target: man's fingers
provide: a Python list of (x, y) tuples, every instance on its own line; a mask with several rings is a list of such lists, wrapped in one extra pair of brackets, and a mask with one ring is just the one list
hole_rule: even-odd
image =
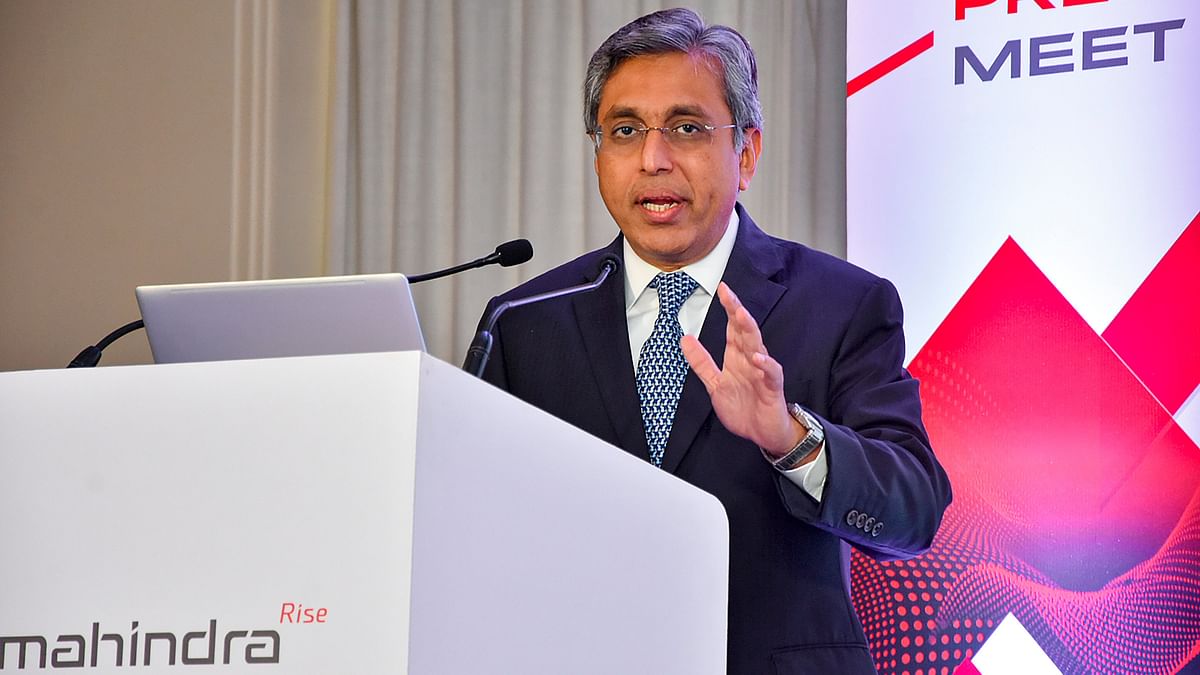
[(703, 383), (710, 394), (717, 385), (720, 379), (721, 373), (710, 354), (694, 335), (685, 335), (681, 341), (681, 347), (685, 358), (693, 370)]
[(765, 383), (770, 390), (782, 389), (783, 377), (783, 370), (781, 365), (764, 351), (756, 352), (752, 358), (752, 362), (760, 369)]
[(765, 347), (762, 342), (761, 334), (756, 322), (733, 291), (722, 281), (718, 288), (718, 295), (721, 302), (726, 311), (728, 319), (726, 342), (731, 342), (746, 353), (765, 352)]

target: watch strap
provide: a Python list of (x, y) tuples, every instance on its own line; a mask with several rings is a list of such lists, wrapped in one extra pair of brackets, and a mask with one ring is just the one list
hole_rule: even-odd
[(821, 445), (824, 440), (824, 430), (819, 420), (811, 415), (797, 404), (791, 403), (788, 407), (789, 414), (807, 429), (807, 433), (797, 444), (793, 449), (783, 456), (772, 461), (772, 466), (779, 471), (787, 471), (797, 468), (805, 458)]

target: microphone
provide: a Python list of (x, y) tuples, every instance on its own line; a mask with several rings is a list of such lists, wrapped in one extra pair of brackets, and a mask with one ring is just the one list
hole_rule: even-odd
[[(503, 267), (513, 266), (526, 262), (533, 257), (533, 249), (531, 243), (525, 239), (518, 239), (499, 244), (493, 253), (470, 262), (435, 272), (406, 277), (410, 284), (442, 277), (466, 270), (497, 263)], [(67, 368), (94, 367), (98, 365), (104, 349), (116, 340), (129, 333), (144, 327), (142, 319), (124, 325), (106, 336), (95, 345), (87, 346), (68, 364)]]
[(512, 308), (552, 299), (591, 291), (601, 286), (608, 277), (620, 269), (621, 259), (612, 252), (602, 256), (599, 273), (594, 281), (503, 302), (495, 307), (488, 316), (484, 328), (477, 333), (469, 348), (462, 369), (476, 377), (481, 377), (488, 361), (493, 342), (492, 333), (501, 314)]
[(500, 244), (493, 253), (470, 262), (433, 272), (408, 276), (408, 283), (413, 284), (454, 274), (463, 271), (497, 263), (503, 267), (518, 265), (528, 261), (533, 257), (533, 249), (531, 243), (525, 239), (517, 239)]

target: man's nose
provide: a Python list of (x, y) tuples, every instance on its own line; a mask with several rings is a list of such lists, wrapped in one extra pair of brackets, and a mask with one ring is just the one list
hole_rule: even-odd
[(650, 128), (644, 133), (641, 154), (643, 166), (643, 172), (653, 174), (669, 170), (673, 167), (672, 156), (672, 149), (667, 137), (668, 131), (657, 128)]

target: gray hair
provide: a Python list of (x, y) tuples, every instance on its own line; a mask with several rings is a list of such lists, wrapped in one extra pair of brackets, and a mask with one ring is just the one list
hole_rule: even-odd
[(744, 129), (762, 128), (763, 120), (758, 94), (756, 61), (752, 49), (744, 37), (732, 28), (721, 25), (707, 26), (699, 15), (690, 9), (676, 8), (654, 12), (639, 18), (617, 30), (595, 51), (587, 67), (583, 89), (585, 129), (590, 133), (598, 130), (598, 113), (602, 90), (614, 70), (627, 59), (639, 56), (678, 52), (700, 55), (714, 59), (720, 64), (726, 102), (733, 116), (735, 148), (740, 151), (745, 143)]

